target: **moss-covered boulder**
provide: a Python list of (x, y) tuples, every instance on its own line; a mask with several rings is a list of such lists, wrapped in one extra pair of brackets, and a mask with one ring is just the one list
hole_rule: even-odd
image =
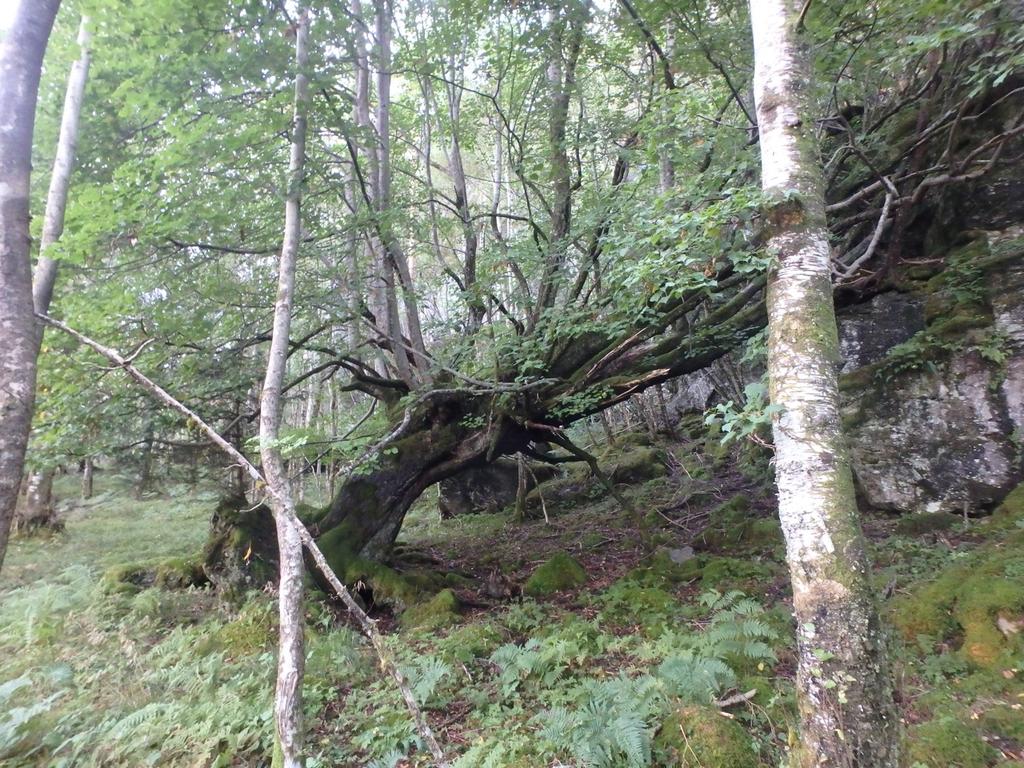
[(173, 558), (157, 563), (154, 574), (154, 582), (156, 586), (168, 589), (183, 589), (191, 587), (200, 587), (209, 584), (209, 580), (200, 561), (187, 558)]
[(401, 622), (404, 628), (413, 629), (434, 630), (454, 625), (460, 621), (461, 602), (452, 589), (443, 589), (427, 601), (415, 604), (406, 609), (401, 616)]
[(155, 582), (155, 570), (152, 565), (140, 564), (123, 564), (108, 568), (103, 574), (100, 581), (101, 590), (109, 594), (135, 594), (152, 586)]
[(620, 484), (636, 484), (657, 478), (667, 474), (666, 456), (664, 451), (656, 447), (650, 446), (640, 446), (620, 454), (610, 461), (606, 471), (613, 483)]
[(214, 643), (230, 656), (244, 656), (269, 650), (275, 646), (277, 639), (277, 614), (274, 603), (264, 597), (257, 595), (244, 604), (233, 619), (219, 627), (214, 636)]
[[(447, 518), (476, 513), (494, 513), (511, 506), (515, 503), (518, 491), (519, 471), (518, 463), (511, 459), (500, 459), (486, 466), (471, 468), (438, 484), (438, 508), (442, 518)], [(526, 478), (527, 490), (532, 490), (538, 483), (551, 479), (556, 473), (555, 468), (548, 464), (531, 463)]]
[(664, 768), (758, 768), (759, 761), (750, 736), (740, 724), (723, 716), (719, 711), (707, 707), (688, 706), (677, 709), (663, 721), (654, 741), (655, 765)]
[(986, 743), (976, 731), (956, 717), (946, 716), (912, 727), (907, 734), (907, 761), (910, 766), (918, 764), (932, 768), (985, 768), (999, 756), (996, 750)]
[[(957, 244), (944, 254), (945, 269), (926, 281), (913, 281), (904, 287), (919, 298), (920, 312), (914, 333), (855, 370), (848, 371), (839, 384), (844, 394), (844, 423), (851, 445), (851, 459), (861, 500), (871, 508), (907, 512), (939, 512), (962, 513), (965, 503), (971, 512), (991, 507), (1021, 480), (1019, 445), (1014, 435), (1024, 431), (1024, 301), (1024, 241), (1017, 226), (1001, 230), (974, 231), (969, 242)], [(883, 329), (895, 322), (909, 330), (908, 321), (881, 306), (864, 321), (872, 336), (886, 336)], [(841, 316), (840, 336), (847, 336)], [(844, 338), (843, 353), (850, 358)]]
[(980, 667), (994, 666), (1006, 655), (1024, 651), (1024, 632), (1020, 631), (1024, 617), (1024, 555), (1015, 536), (1006, 542), (990, 546), (943, 572), (938, 578), (919, 587), (893, 604), (894, 621), (907, 641), (914, 642), (920, 636), (926, 636), (936, 641), (960, 641), (960, 651), (967, 660)]
[(559, 591), (576, 588), (583, 585), (587, 579), (586, 571), (580, 563), (564, 552), (560, 552), (535, 570), (524, 585), (524, 592), (528, 595), (535, 597), (544, 597)]
[(526, 508), (530, 515), (540, 515), (543, 510), (564, 509), (600, 498), (607, 494), (607, 490), (598, 479), (589, 475), (589, 471), (581, 467), (577, 467), (562, 475), (542, 483), (528, 492), (526, 500)]

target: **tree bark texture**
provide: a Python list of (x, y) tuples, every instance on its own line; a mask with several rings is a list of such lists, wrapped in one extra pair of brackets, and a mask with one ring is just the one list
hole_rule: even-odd
[(29, 211), (32, 139), (42, 60), (60, 0), (37, 0), (22, 3), (9, 30), (0, 45), (0, 104), (4, 105), (0, 119), (0, 568), (3, 562), (21, 481), (34, 404), (38, 331), (33, 306), (30, 260)]
[(857, 510), (848, 451), (842, 434), (837, 380), (840, 358), (831, 285), (822, 174), (817, 155), (811, 99), (811, 64), (808, 45), (796, 28), (803, 0), (750, 0), (755, 54), (755, 95), (760, 136), (763, 188), (769, 199), (767, 249), (775, 259), (768, 282), (768, 361), (771, 401), (782, 409), (773, 423), (780, 520), (786, 539), (798, 636), (798, 694), (802, 730), (797, 762), (802, 766), (853, 766), (893, 768), (897, 765), (897, 726), (886, 649)]
[[(72, 66), (68, 79), (57, 147), (49, 186), (37, 261), (32, 288), (34, 312), (44, 314), (49, 311), (58, 270), (58, 261), (52, 257), (51, 246), (58, 242), (63, 232), (66, 208), (71, 177), (74, 168), (78, 138), (78, 128), (90, 63), (90, 37), (87, 16), (82, 16), (78, 37), (80, 56)], [(29, 494), (17, 526), (22, 532), (56, 526), (52, 492), (54, 468), (44, 467), (31, 472), (28, 482), (29, 488), (47, 489), (45, 493)], [(42, 342), (45, 326), (38, 325), (37, 355)]]
[[(83, 16), (80, 23), (78, 38), (80, 56), (72, 66), (68, 79), (57, 148), (49, 186), (40, 243), (40, 252), (33, 284), (33, 296), (35, 312), (46, 314), (49, 310), (59, 263), (48, 254), (49, 247), (58, 241), (63, 233), (65, 214), (71, 177), (75, 165), (80, 117), (90, 64), (90, 34), (88, 28), (89, 20), (87, 16)], [(40, 339), (45, 326), (39, 325)]]
[(295, 95), (283, 241), (279, 263), (279, 275), (271, 344), (261, 398), (260, 419), (260, 439), (263, 473), (271, 492), (270, 501), (276, 527), (279, 555), (279, 643), (275, 706), (275, 719), (281, 768), (300, 768), (303, 764), (302, 684), (304, 671), (303, 546), (298, 530), (292, 523), (294, 516), (294, 499), (285, 461), (277, 444), (282, 417), (282, 391), (287, 364), (297, 256), (301, 237), (300, 205), (304, 168), (309, 93), (308, 66), (309, 17), (305, 7), (300, 5), (295, 36)]

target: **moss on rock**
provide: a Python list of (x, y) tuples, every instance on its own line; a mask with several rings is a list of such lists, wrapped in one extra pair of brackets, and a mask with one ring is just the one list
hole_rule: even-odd
[(738, 722), (723, 717), (717, 710), (706, 707), (687, 706), (679, 708), (663, 721), (654, 741), (656, 765), (675, 768), (708, 768), (712, 767), (747, 768), (757, 768), (759, 764), (758, 758), (749, 735)]
[(155, 585), (167, 589), (182, 589), (203, 586), (209, 583), (201, 562), (193, 559), (183, 558), (173, 558), (160, 562), (155, 569)]
[(639, 446), (616, 457), (609, 469), (608, 474), (612, 482), (618, 484), (635, 484), (667, 475), (666, 457), (664, 451), (652, 446)]
[(401, 617), (403, 627), (411, 629), (438, 629), (456, 624), (460, 619), (461, 602), (452, 589), (443, 589), (429, 600), (411, 606), (404, 611)]
[(277, 636), (277, 626), (276, 611), (272, 602), (257, 597), (252, 599), (243, 606), (235, 619), (225, 624), (217, 630), (215, 637), (217, 643), (230, 656), (244, 656), (268, 650), (274, 646)]
[(1003, 500), (992, 515), (991, 530), (1003, 530), (1016, 528), (1018, 522), (1024, 521), (1024, 483), (1020, 483)]
[(912, 727), (907, 734), (907, 755), (909, 765), (919, 764), (932, 768), (986, 768), (998, 755), (997, 751), (983, 741), (978, 733), (958, 719), (950, 716), (946, 716)]
[(142, 564), (123, 564), (108, 568), (103, 574), (100, 581), (101, 589), (110, 594), (135, 594), (154, 585), (155, 579), (155, 572), (153, 566)]
[(564, 552), (559, 552), (545, 563), (537, 568), (527, 581), (524, 587), (524, 592), (530, 596), (539, 597), (547, 596), (559, 591), (570, 589), (583, 585), (587, 578), (586, 572), (580, 563)]

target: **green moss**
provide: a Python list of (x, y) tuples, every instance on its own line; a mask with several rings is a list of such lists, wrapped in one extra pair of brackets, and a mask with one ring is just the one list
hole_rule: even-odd
[(738, 682), (736, 687), (740, 692), (746, 693), (754, 690), (755, 693), (751, 701), (763, 705), (768, 703), (774, 696), (775, 692), (770, 680), (766, 677), (759, 675), (748, 675), (741, 678)]
[(674, 427), (676, 434), (695, 440), (701, 439), (704, 435), (707, 429), (703, 413), (697, 412), (682, 414)]
[(911, 728), (907, 735), (907, 755), (909, 764), (919, 763), (930, 768), (984, 768), (999, 755), (994, 749), (983, 741), (977, 732), (956, 718), (947, 716)]
[(411, 606), (404, 611), (401, 617), (402, 627), (433, 630), (453, 625), (459, 622), (461, 604), (455, 593), (450, 589), (443, 589), (428, 601)]
[(105, 592), (112, 594), (135, 594), (153, 585), (155, 578), (153, 566), (140, 564), (125, 564), (108, 568), (103, 574), (100, 581), (101, 589)]
[(980, 725), (982, 730), (987, 733), (1024, 744), (1024, 712), (1004, 704), (987, 709), (980, 717)]
[(725, 557), (714, 557), (708, 559), (702, 569), (702, 584), (706, 587), (716, 587), (720, 585), (736, 585), (752, 581), (763, 582), (774, 578), (776, 574), (776, 569), (766, 564), (737, 558)]
[(681, 707), (663, 721), (654, 742), (654, 752), (657, 758), (657, 764), (682, 768), (758, 768), (759, 761), (750, 738), (745, 729), (738, 722), (723, 717), (717, 710), (705, 707)]
[(613, 483), (635, 484), (667, 475), (667, 470), (665, 452), (658, 448), (647, 446), (641, 446), (619, 455), (607, 472)]
[(1004, 499), (1000, 505), (993, 513), (991, 523), (992, 530), (1001, 530), (1017, 528), (1017, 523), (1024, 520), (1024, 483), (1020, 483)]
[(163, 561), (156, 566), (155, 573), (155, 585), (167, 589), (183, 589), (195, 586), (203, 586), (209, 582), (200, 562), (194, 559), (182, 558), (174, 558)]
[(697, 554), (679, 563), (672, 560), (669, 550), (664, 548), (658, 550), (650, 557), (643, 561), (641, 565), (629, 572), (625, 578), (632, 581), (651, 586), (665, 586), (683, 583), (699, 577), (705, 558)]
[(750, 502), (746, 495), (741, 494), (731, 498), (710, 512), (708, 524), (701, 535), (700, 542), (706, 548), (712, 551), (743, 551), (756, 550), (763, 551), (773, 549), (783, 541), (781, 527), (775, 518), (751, 518)]
[(555, 555), (547, 562), (537, 568), (527, 581), (524, 587), (524, 593), (536, 597), (546, 596), (562, 590), (570, 589), (583, 585), (586, 581), (586, 573), (582, 566), (574, 559), (564, 552), (560, 552)]
[(944, 513), (932, 513), (930, 514), (910, 514), (903, 517), (896, 523), (896, 532), (905, 535), (919, 535), (936, 531), (948, 530), (958, 523), (959, 519), (955, 515)]
[(906, 640), (913, 642), (922, 634), (940, 642), (960, 639), (960, 651), (967, 660), (981, 667), (995, 666), (1005, 654), (1024, 650), (1021, 634), (1005, 636), (996, 623), (1001, 619), (1017, 622), (1024, 614), (1024, 557), (1016, 546), (990, 546), (977, 553), (966, 562), (960, 562), (932, 581), (894, 602), (894, 621)]
[(266, 651), (274, 647), (277, 636), (276, 610), (272, 603), (263, 599), (255, 598), (246, 603), (234, 620), (225, 624), (217, 630), (215, 637), (216, 643), (223, 648), (226, 654), (233, 657), (250, 655)]
[(716, 421), (707, 425), (703, 449), (706, 456), (711, 459), (712, 468), (718, 468), (730, 458), (732, 454), (732, 446), (723, 442), (724, 433), (722, 431), (720, 423)]

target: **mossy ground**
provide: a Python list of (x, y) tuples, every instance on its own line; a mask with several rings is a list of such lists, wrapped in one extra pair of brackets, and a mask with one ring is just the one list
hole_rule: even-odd
[[(795, 721), (792, 636), (786, 576), (769, 488), (734, 468), (727, 455), (708, 456), (699, 434), (693, 443), (656, 446), (670, 474), (618, 487), (646, 515), (646, 544), (637, 533), (636, 518), (606, 495), (551, 510), (550, 518), (517, 522), (510, 511), (439, 521), (430, 497), (414, 509), (400, 538), (400, 557), (387, 565), (358, 562), (352, 566), (390, 598), (371, 605), (388, 644), (458, 768), (585, 765), (586, 746), (630, 732), (629, 716), (640, 717), (640, 745), (651, 757), (641, 765), (715, 768), (780, 765)], [(277, 614), (271, 596), (259, 591), (228, 602), (191, 581), (214, 494), (135, 502), (113, 486), (93, 504), (70, 513), (66, 533), (48, 541), (16, 541), (0, 584), (0, 652), (8, 660), (0, 684), (26, 676), (30, 682), (0, 702), (0, 729), (16, 708), (45, 703), (0, 751), (5, 766), (106, 765), (265, 765), (272, 748), (270, 712)], [(965, 649), (964, 616), (997, 616), (1005, 596), (996, 581), (1014, 584), (1022, 548), (1013, 498), (989, 523), (954, 521), (940, 531), (909, 529), (888, 518), (867, 519), (878, 563), (878, 589), (895, 584), (890, 605), (904, 638), (899, 677), (911, 757), (928, 767), (941, 755), (973, 768), (1019, 757), (1024, 747), (1022, 657), (1008, 641), (983, 663)], [(364, 766), (427, 765), (399, 696), (364, 641), (336, 603), (314, 590), (307, 605), (308, 648), (306, 704), (311, 757), (321, 765)], [(714, 699), (754, 692), (719, 715), (711, 699), (688, 699), (661, 678), (662, 665), (684, 653), (706, 659), (716, 610), (700, 598), (743, 590), (765, 608), (756, 621), (770, 630), (771, 659), (722, 649)], [(983, 601), (960, 606), (972, 577), (987, 582)], [(609, 740), (609, 766), (631, 766), (622, 745)], [(561, 732), (545, 729), (555, 716), (565, 718)]]

